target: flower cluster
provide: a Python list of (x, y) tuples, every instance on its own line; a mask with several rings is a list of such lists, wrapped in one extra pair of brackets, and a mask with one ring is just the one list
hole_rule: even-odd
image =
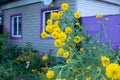
[[(67, 41), (68, 43), (78, 44), (85, 38), (80, 34), (77, 34), (77, 30), (75, 33), (75, 26), (76, 25), (79, 29), (80, 25), (78, 20), (80, 17), (80, 12), (77, 12), (73, 14), (74, 18), (71, 18), (71, 22), (72, 20), (74, 21), (75, 25), (73, 23), (66, 22), (65, 24), (65, 22), (60, 20), (61, 19), (67, 15), (68, 12), (69, 14), (68, 8), (69, 10), (69, 5), (67, 3), (63, 3), (61, 6), (61, 11), (55, 12), (52, 13), (51, 16), (53, 20), (48, 19), (47, 21), (46, 32), (42, 32), (41, 36), (43, 37), (41, 38), (47, 38), (47, 33), (50, 33), (52, 37), (53, 38), (55, 39), (54, 44), (54, 46), (59, 47), (58, 51), (57, 52), (57, 56), (62, 56), (63, 54), (63, 57), (68, 58), (70, 52), (69, 52), (70, 47), (69, 46), (69, 49), (66, 49), (61, 47), (66, 47), (66, 48), (70, 45), (72, 50), (72, 47), (74, 46), (75, 48), (75, 45), (74, 45), (72, 46), (71, 44), (68, 45), (66, 42)], [(65, 25), (60, 25), (63, 24)], [(64, 14), (66, 15), (63, 15)]]

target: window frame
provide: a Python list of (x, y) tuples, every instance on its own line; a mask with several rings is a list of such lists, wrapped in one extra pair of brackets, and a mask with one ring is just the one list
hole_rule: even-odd
[[(47, 8), (42, 8), (40, 11), (40, 34), (45, 31), (45, 21), (44, 23), (45, 19), (45, 13), (48, 12), (59, 11), (60, 10), (60, 6), (55, 6)], [(48, 34), (48, 38), (46, 39), (53, 39), (50, 34), (49, 36)], [(42, 39), (41, 35), (40, 38)]]
[[(10, 17), (10, 39), (22, 39), (22, 13), (18, 13), (16, 14), (12, 14)], [(17, 34), (19, 35), (14, 35), (14, 25), (13, 27), (14, 23), (14, 18), (18, 19), (17, 20), (17, 32), (18, 30)], [(19, 26), (18, 27), (19, 23), (19, 19), (21, 16), (21, 34), (20, 35), (18, 34), (19, 32), (18, 28)]]

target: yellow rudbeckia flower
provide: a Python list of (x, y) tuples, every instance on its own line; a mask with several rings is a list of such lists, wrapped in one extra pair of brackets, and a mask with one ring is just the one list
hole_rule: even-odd
[(84, 38), (85, 37), (79, 36), (75, 36), (74, 38), (74, 42), (77, 43), (81, 42)]
[(45, 32), (42, 32), (41, 35), (42, 38), (47, 38), (48, 36), (49, 35)]
[(60, 56), (64, 53), (64, 49), (63, 48), (59, 48), (57, 52), (57, 54), (58, 58)]
[(48, 70), (47, 74), (46, 72), (46, 77), (49, 79), (53, 78), (54, 76), (55, 75), (53, 70)]
[(52, 31), (52, 36), (54, 39), (58, 38), (58, 32), (54, 31), (53, 33)]
[(59, 16), (57, 12), (53, 12), (51, 15), (51, 17), (55, 20), (59, 20), (60, 16), (60, 14)]
[(66, 32), (61, 32), (58, 34), (58, 38), (63, 41), (66, 40), (67, 36), (65, 33)]
[(110, 64), (110, 59), (105, 56), (102, 56), (101, 58), (102, 62), (102, 66), (106, 67), (107, 66)]
[(111, 80), (115, 79), (119, 79), (120, 77), (120, 66), (117, 64), (113, 63), (109, 65), (106, 67), (106, 75), (107, 77), (113, 79)]
[(63, 11), (67, 11), (69, 8), (69, 7), (68, 3), (62, 3), (61, 8)]
[(65, 30), (66, 34), (71, 34), (72, 33), (72, 29), (70, 27), (66, 27)]
[(69, 59), (67, 59), (66, 61), (67, 65), (71, 60)]
[(52, 20), (50, 19), (47, 20), (47, 25), (52, 25)]
[(100, 14), (96, 15), (96, 18), (102, 18), (103, 16), (103, 14)]
[(68, 58), (69, 54), (69, 52), (67, 50), (63, 55), (64, 58)]
[(46, 31), (50, 33), (53, 31), (53, 27), (51, 25), (47, 25), (46, 27)]
[(80, 51), (83, 51), (84, 49), (85, 48), (80, 48)]
[(42, 59), (44, 61), (46, 61), (48, 58), (48, 56), (43, 56)]
[(75, 14), (74, 12), (74, 16), (76, 19), (80, 18), (80, 12), (76, 12)]

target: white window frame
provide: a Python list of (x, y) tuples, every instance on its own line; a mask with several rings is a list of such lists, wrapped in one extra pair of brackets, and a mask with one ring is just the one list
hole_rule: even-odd
[[(43, 12), (43, 23), (42, 27), (43, 25), (43, 30), (41, 31), (45, 32), (45, 26), (46, 28), (45, 21), (46, 21), (45, 17), (45, 13), (51, 12), (49, 13), (52, 14), (52, 13), (60, 10), (57, 9), (55, 10), (48, 10)], [(50, 33), (49, 35), (48, 33), (48, 37), (51, 37)], [(51, 19), (52, 21), (52, 18)]]
[[(13, 16), (12, 19), (12, 37), (22, 37), (22, 34), (19, 35), (19, 19), (20, 17), (23, 18), (20, 16)], [(14, 35), (14, 18), (17, 18), (17, 35)], [(22, 25), (22, 22), (21, 23)], [(22, 26), (21, 25), (21, 27), (22, 27)], [(22, 33), (22, 30), (21, 31)]]

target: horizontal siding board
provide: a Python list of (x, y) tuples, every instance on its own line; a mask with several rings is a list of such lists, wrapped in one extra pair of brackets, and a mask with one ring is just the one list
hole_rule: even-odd
[(119, 14), (119, 6), (118, 6), (111, 4), (99, 1), (91, 0), (78, 0), (77, 4), (78, 8), (77, 6), (77, 11), (81, 12), (81, 16), (93, 16), (97, 14), (101, 13), (105, 15), (115, 14)]

